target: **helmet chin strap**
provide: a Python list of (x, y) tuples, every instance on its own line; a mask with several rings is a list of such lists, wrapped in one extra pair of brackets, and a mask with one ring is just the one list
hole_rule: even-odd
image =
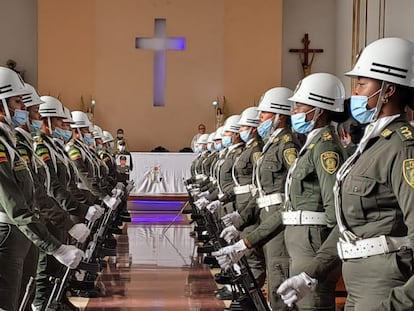
[(280, 122), (279, 114), (277, 114), (279, 113), (275, 114), (275, 117), (272, 123), (272, 128), (273, 128), (272, 132), (277, 129)]
[(380, 90), (377, 101), (376, 108), (375, 106), (376, 111), (372, 118), (371, 122), (373, 122), (377, 121), (378, 117), (379, 113), (380, 114), (383, 104), (383, 103), (382, 99), (384, 94), (386, 93), (387, 89), (385, 86), (386, 86), (386, 82), (384, 81), (382, 81), (381, 89)]
[(53, 131), (51, 121), (51, 117), (47, 117), (48, 127), (49, 131), (49, 135), (52, 136)]
[(84, 141), (83, 136), (81, 132), (80, 128), (78, 128), (76, 129), (79, 136), (79, 139), (83, 141)]
[(5, 115), (5, 120), (8, 125), (13, 128), (13, 124), (9, 109), (7, 103), (6, 99), (3, 98), (2, 101), (3, 108), (5, 112), (6, 116)]

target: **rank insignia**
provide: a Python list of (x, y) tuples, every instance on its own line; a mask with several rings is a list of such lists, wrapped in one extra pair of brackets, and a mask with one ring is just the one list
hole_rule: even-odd
[(321, 154), (321, 163), (324, 170), (330, 174), (331, 174), (335, 173), (339, 166), (339, 154), (335, 152), (332, 151), (328, 151)]
[(279, 137), (273, 137), (272, 139), (272, 143), (276, 143), (279, 142)]
[(316, 145), (312, 143), (313, 144), (309, 144), (307, 147), (307, 149), (311, 149)]
[(333, 139), (332, 136), (332, 134), (328, 132), (326, 132), (322, 134), (322, 139), (325, 141), (329, 141)]
[(291, 166), (297, 158), (298, 157), (298, 153), (297, 149), (293, 148), (289, 148), (285, 150), (284, 149), (283, 154), (284, 158), (288, 165)]
[(402, 135), (403, 135), (406, 140), (412, 140), (413, 138), (413, 134), (411, 130), (406, 126), (404, 126), (400, 128), (400, 131)]
[(290, 135), (286, 134), (283, 136), (283, 140), (286, 142), (292, 141), (291, 140), (291, 139)]
[(0, 146), (2, 146), (3, 148), (1, 151), (0, 149), (0, 163), (7, 162), (8, 162), (8, 159), (5, 151), (4, 151), (4, 147), (1, 144)]
[(254, 152), (253, 155), (253, 159), (254, 163), (257, 163), (258, 160), (261, 156), (261, 152)]
[(414, 187), (414, 159), (405, 159), (403, 163), (403, 173), (404, 179), (413, 189)]
[(381, 133), (380, 135), (385, 138), (389, 137), (392, 133), (392, 131), (388, 129), (384, 129)]

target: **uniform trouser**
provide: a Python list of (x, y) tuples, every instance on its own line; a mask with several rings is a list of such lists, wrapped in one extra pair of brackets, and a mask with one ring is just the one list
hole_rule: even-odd
[[(41, 251), (39, 254), (39, 258), (37, 267), (36, 286), (36, 290), (35, 297), (33, 303), (36, 306), (40, 306), (45, 307), (49, 299), (51, 292), (53, 288), (53, 282), (50, 281), (50, 277), (55, 277), (62, 278), (64, 270), (64, 266), (60, 263), (52, 256), (48, 255)], [(65, 230), (56, 227), (50, 224), (47, 224), (48, 229), (51, 234), (63, 243), (66, 243), (65, 239), (66, 235)]]
[[(247, 262), (260, 290), (263, 286), (266, 278), (266, 272), (265, 259), (262, 247), (258, 246), (249, 250), (245, 255)], [(248, 203), (251, 197), (251, 193), (249, 191), (248, 193), (240, 194), (236, 195), (236, 206), (239, 213), (243, 210)], [(249, 226), (242, 230), (241, 238), (244, 238), (246, 236), (256, 228), (256, 225), (252, 226)]]
[[(37, 273), (37, 267), (39, 255), (39, 248), (35, 245), (32, 242), (24, 261), (23, 268), (22, 282), (21, 285), (19, 303), (21, 303), (24, 297), (26, 291), (27, 285), (31, 277), (35, 278)], [(29, 297), (27, 305), (26, 310), (31, 310), (31, 304), (34, 297), (34, 290)]]
[[(289, 256), (287, 252), (284, 240), (284, 232), (282, 228), (277, 234), (268, 241), (263, 247), (266, 262), (266, 266), (268, 277), (269, 298), (271, 306), (273, 310), (283, 310), (285, 306), (279, 295), (276, 293), (278, 288), (288, 274), (289, 262)], [(260, 211), (260, 220), (264, 221), (281, 207), (278, 205), (274, 205), (267, 208), (262, 208)]]
[(0, 223), (0, 308), (13, 311), (18, 309), (18, 302), (22, 279), (24, 261), (32, 243), (16, 226), (4, 223)]
[[(299, 274), (304, 271), (304, 269), (316, 255), (316, 253), (329, 234), (330, 230), (325, 226), (320, 226), (304, 225), (302, 226), (286, 226), (285, 231), (285, 241), (288, 252), (291, 258), (290, 275), (293, 276)], [(340, 276), (340, 269), (339, 267), (333, 271), (331, 271), (324, 281), (318, 283), (318, 285), (315, 291), (297, 303), (300, 310), (335, 311), (335, 292), (336, 284)]]
[[(344, 280), (348, 294), (345, 307), (345, 311), (366, 311), (385, 310), (379, 307), (383, 301), (389, 298), (391, 289), (395, 287), (402, 286), (410, 277), (414, 272), (413, 251), (409, 249), (393, 253), (373, 256), (367, 258), (348, 260), (344, 262), (342, 267)], [(391, 309), (394, 310), (413, 310), (414, 302), (401, 299), (399, 302), (401, 305), (400, 309)]]

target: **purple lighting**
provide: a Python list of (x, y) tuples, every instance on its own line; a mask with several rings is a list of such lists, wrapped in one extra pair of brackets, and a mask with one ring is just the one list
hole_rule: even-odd
[(154, 50), (154, 74), (153, 81), (154, 87), (153, 91), (154, 101), (153, 106), (164, 106), (165, 104), (166, 67), (166, 50), (185, 50), (186, 39), (182, 37), (166, 37), (166, 19), (162, 18), (154, 20), (155, 27), (154, 32), (154, 37), (149, 38), (143, 37), (137, 37), (135, 40), (135, 47), (138, 49), (149, 49)]

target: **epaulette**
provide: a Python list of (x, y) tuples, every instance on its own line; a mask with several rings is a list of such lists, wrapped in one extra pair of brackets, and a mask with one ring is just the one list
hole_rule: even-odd
[(276, 143), (279, 142), (280, 138), (279, 140), (279, 137), (273, 137), (272, 139), (272, 143)]
[(326, 132), (321, 135), (323, 136), (321, 136), (323, 141), (329, 141), (333, 140), (332, 134), (330, 132)]
[(404, 125), (397, 129), (396, 131), (401, 139), (402, 141), (413, 140), (414, 140), (412, 128), (410, 126)]

